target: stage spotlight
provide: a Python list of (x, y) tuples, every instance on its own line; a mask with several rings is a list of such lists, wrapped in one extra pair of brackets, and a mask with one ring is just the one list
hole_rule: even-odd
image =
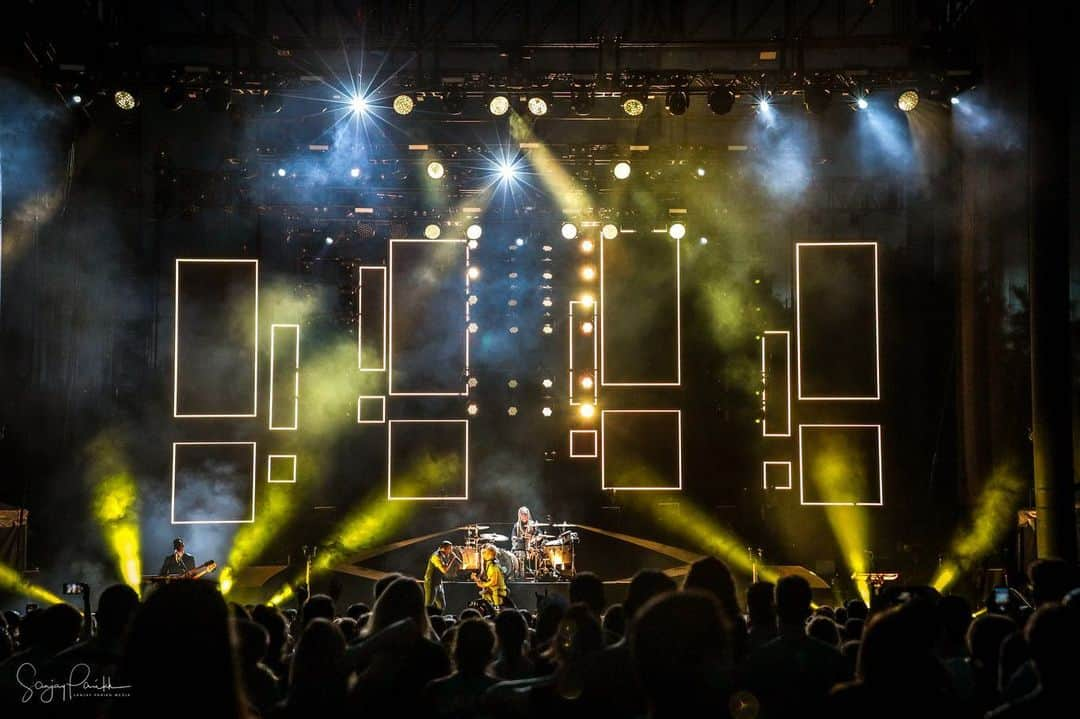
[(860, 97), (856, 99), (855, 104), (856, 108), (860, 110), (864, 110), (869, 107), (869, 103), (865, 97)]
[(544, 417), (548, 417), (552, 416), (553, 411), (551, 407), (546, 406), (542, 408), (542, 413)]
[(429, 178), (437, 180), (442, 178), (445, 174), (445, 169), (443, 164), (438, 161), (432, 161), (427, 164), (426, 172)]
[(547, 114), (549, 107), (549, 103), (544, 97), (538, 96), (530, 96), (527, 101), (527, 108), (532, 115), (539, 117)]
[(470, 280), (474, 280), (478, 279), (480, 275), (480, 271), (479, 267), (475, 266), (470, 266), (467, 271), (468, 276)]
[(814, 83), (807, 86), (804, 90), (804, 104), (808, 112), (812, 114), (822, 114), (827, 108), (831, 101), (831, 93), (829, 89), (822, 84)]
[(950, 104), (954, 106), (960, 104), (960, 100), (959, 97), (954, 95), (950, 97)]
[(230, 88), (226, 85), (220, 84), (211, 87), (206, 90), (204, 94), (204, 100), (211, 109), (218, 112), (225, 112), (229, 110), (232, 101)]
[(733, 107), (735, 100), (734, 94), (728, 88), (715, 88), (709, 92), (707, 99), (707, 104), (709, 108), (714, 114), (721, 115), (727, 114)]
[(138, 104), (135, 95), (131, 92), (125, 89), (120, 89), (115, 92), (113, 96), (115, 105), (121, 110), (128, 111), (134, 110)]
[(548, 335), (553, 334), (554, 330), (553, 326), (549, 323), (545, 323), (542, 328), (542, 333)]
[(561, 230), (562, 237), (567, 240), (572, 240), (576, 238), (578, 233), (578, 229), (576, 225), (570, 222), (567, 222), (562, 225)]
[(595, 101), (593, 93), (586, 89), (582, 88), (578, 88), (572, 92), (570, 106), (572, 112), (579, 116), (586, 116), (592, 113)]
[(588, 239), (584, 239), (580, 244), (580, 249), (582, 253), (588, 254), (592, 252), (594, 248), (594, 243)]
[(772, 116), (771, 98), (767, 95), (763, 95), (756, 101), (755, 106), (760, 113), (767, 118)]
[(603, 238), (608, 240), (615, 239), (619, 233), (618, 227), (615, 224), (609, 223), (602, 226), (601, 233)]
[(544, 378), (542, 381), (542, 386), (547, 389), (553, 388), (553, 380), (550, 378)]
[(629, 162), (625, 161), (619, 161), (614, 164), (612, 171), (615, 178), (619, 180), (625, 180), (631, 175), (631, 167)]
[(586, 374), (582, 376), (579, 383), (582, 388), (587, 390), (592, 389), (593, 385), (593, 381), (592, 377)]
[(515, 243), (516, 247), (521, 247), (525, 245), (525, 241), (524, 239), (519, 237), (520, 238), (516, 238)]
[(76, 93), (71, 96), (71, 100), (72, 104), (76, 105), (80, 105), (83, 99), (81, 95)]
[(518, 412), (518, 408), (515, 406), (511, 406), (507, 408), (507, 414), (510, 416), (516, 416)]
[(415, 109), (415, 100), (411, 95), (402, 93), (396, 96), (394, 99), (392, 106), (395, 113), (402, 116), (410, 114)]
[(430, 240), (438, 239), (441, 233), (441, 229), (438, 224), (433, 223), (426, 226), (424, 230), (424, 237)]
[(446, 113), (452, 115), (460, 115), (464, 109), (465, 99), (464, 91), (456, 88), (447, 90), (443, 96), (443, 108)]
[(687, 111), (689, 104), (689, 96), (685, 90), (678, 89), (670, 92), (666, 95), (665, 102), (665, 107), (670, 114), (674, 116), (681, 116)]
[(700, 178), (705, 176), (706, 172), (705, 168), (701, 167), (696, 168), (696, 176)]
[(505, 94), (496, 94), (489, 99), (488, 106), (489, 112), (494, 116), (503, 116), (510, 110), (510, 100)]
[(515, 179), (517, 173), (515, 167), (511, 164), (502, 160), (498, 165), (498, 174), (501, 181), (507, 182)]
[(677, 222), (670, 225), (668, 231), (669, 235), (674, 239), (679, 240), (685, 236), (686, 232), (686, 228), (684, 224)]
[(594, 302), (594, 297), (590, 294), (586, 293), (581, 296), (579, 300), (583, 307), (587, 309), (592, 307)]
[(595, 407), (590, 403), (586, 403), (579, 406), (579, 413), (581, 417), (586, 418), (592, 418), (595, 413)]
[(467, 329), (470, 334), (474, 334), (477, 333), (479, 328), (477, 322), (471, 322), (467, 325)]
[(352, 167), (349, 172), (350, 177), (355, 179), (360, 177), (360, 169), (357, 167)]
[(699, 238), (699, 243), (702, 245), (707, 245), (708, 243), (708, 238), (704, 236), (703, 236)]
[(553, 306), (553, 300), (549, 297), (544, 297), (542, 301), (542, 305), (547, 308)]
[(163, 108), (169, 111), (177, 111), (182, 107), (186, 98), (183, 90), (175, 85), (167, 85), (161, 90), (160, 100)]
[(470, 240), (477, 240), (481, 237), (482, 233), (482, 229), (480, 225), (476, 224), (470, 224), (466, 230), (466, 237)]
[(282, 167), (279, 167), (276, 171), (277, 176), (280, 177), (285, 177), (287, 173), (286, 169)]
[(334, 238), (331, 236), (326, 236), (325, 239), (325, 244), (328, 245), (332, 245), (334, 242)]
[(592, 333), (594, 328), (592, 322), (588, 321), (582, 322), (581, 329), (582, 333), (588, 335)]
[(596, 271), (594, 267), (590, 265), (585, 265), (581, 270), (581, 278), (587, 281), (591, 281), (595, 279), (596, 275)]
[(918, 106), (920, 99), (919, 93), (913, 89), (909, 89), (902, 92), (897, 99), (897, 108), (904, 112), (911, 112)]
[(474, 416), (478, 414), (478, 405), (474, 403), (469, 403), (467, 406), (467, 412), (470, 416)]
[(621, 106), (625, 114), (632, 117), (640, 116), (644, 112), (645, 106), (644, 102), (642, 99), (635, 97), (628, 97), (623, 100)]

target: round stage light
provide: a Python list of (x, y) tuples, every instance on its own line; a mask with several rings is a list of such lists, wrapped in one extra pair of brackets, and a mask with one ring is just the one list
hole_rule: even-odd
[(441, 233), (441, 229), (438, 225), (433, 223), (426, 226), (424, 230), (424, 234), (425, 238), (432, 240), (437, 239)]
[(548, 323), (543, 325), (542, 330), (543, 334), (547, 334), (548, 335), (552, 334), (554, 330), (552, 325)]
[(499, 162), (498, 167), (498, 174), (501, 181), (509, 181), (515, 179), (516, 175), (516, 170), (512, 164), (505, 162)]
[(665, 99), (665, 107), (670, 114), (674, 116), (681, 116), (687, 111), (690, 101), (689, 96), (686, 91), (679, 89), (668, 93)]
[(594, 267), (590, 265), (587, 265), (582, 268), (580, 273), (582, 278), (587, 281), (591, 281), (595, 279), (596, 275), (596, 271)]
[(592, 322), (588, 321), (582, 322), (581, 329), (582, 333), (587, 335), (592, 333), (594, 328)]
[(437, 180), (442, 178), (445, 174), (445, 167), (440, 161), (432, 161), (427, 164), (426, 171), (429, 178)]
[(478, 331), (479, 328), (477, 322), (470, 322), (467, 327), (469, 333), (474, 334)]
[(76, 105), (81, 104), (83, 99), (81, 95), (76, 93), (71, 96), (71, 102)]
[(470, 280), (476, 280), (480, 275), (480, 271), (479, 267), (475, 266), (469, 266), (467, 273)]
[(508, 331), (512, 334), (517, 334), (519, 331), (519, 327), (517, 326), (511, 326)]
[(592, 389), (593, 385), (593, 381), (592, 377), (586, 374), (582, 376), (579, 383), (582, 388), (587, 390)]
[(920, 99), (919, 93), (913, 89), (909, 89), (904, 91), (899, 95), (896, 103), (898, 108), (904, 112), (911, 112), (918, 106)]
[(415, 109), (415, 100), (410, 94), (400, 94), (394, 98), (392, 106), (395, 113), (402, 116), (410, 114)]
[(542, 305), (545, 307), (550, 307), (554, 304), (553, 303), (552, 299), (549, 297), (544, 297), (542, 301)]
[(550, 272), (545, 272), (541, 275), (544, 280), (552, 280), (554, 275)]
[(707, 104), (709, 108), (714, 114), (721, 115), (727, 114), (733, 107), (736, 98), (729, 88), (715, 88), (709, 92), (707, 99)]
[(855, 102), (856, 109), (864, 110), (869, 107), (869, 103), (865, 97), (858, 97)]
[(475, 377), (470, 377), (468, 380), (467, 384), (470, 388), (474, 388), (478, 386), (478, 379)]
[(480, 225), (476, 224), (470, 224), (466, 230), (466, 237), (470, 240), (477, 240), (481, 237), (482, 233), (482, 229)]
[(277, 168), (276, 173), (278, 177), (285, 177), (287, 173), (286, 169), (282, 167), (282, 168)]
[[(608, 240), (615, 239), (619, 233), (618, 227), (614, 224), (609, 223), (602, 226), (601, 233), (603, 238)], [(627, 172), (630, 171), (628, 167)]]
[(359, 178), (361, 173), (359, 167), (354, 167), (349, 170), (350, 177), (354, 178)]
[(644, 102), (640, 99), (633, 97), (624, 99), (621, 106), (625, 114), (632, 117), (640, 116), (644, 111), (645, 107)]
[(516, 238), (515, 243), (516, 247), (521, 247), (525, 245), (525, 241), (524, 239), (519, 237), (520, 238)]
[(477, 240), (470, 240), (467, 242), (467, 246), (470, 250), (474, 250), (478, 248), (479, 244)]
[(128, 111), (134, 110), (137, 105), (137, 101), (135, 95), (129, 91), (124, 89), (120, 89), (115, 92), (113, 96), (115, 105), (121, 110)]
[(548, 417), (552, 416), (553, 411), (551, 407), (546, 406), (542, 408), (542, 413), (544, 417)]
[(547, 114), (549, 108), (547, 100), (545, 98), (538, 96), (533, 96), (528, 99), (527, 104), (528, 109), (531, 114), (538, 117)]
[(696, 170), (696, 174), (698, 178), (703, 177), (706, 175), (706, 171), (704, 167), (699, 167)]
[(544, 378), (542, 381), (542, 386), (547, 389), (553, 388), (553, 380), (550, 378)]
[(580, 249), (582, 253), (588, 254), (593, 252), (594, 248), (594, 244), (592, 240), (587, 239), (583, 239), (580, 244)]
[(365, 114), (369, 108), (369, 104), (367, 98), (361, 95), (355, 95), (349, 99), (349, 106), (352, 111), (357, 114)]
[(508, 384), (508, 387), (512, 389), (517, 388), (519, 382), (515, 379), (510, 379), (507, 384)]
[(467, 412), (470, 416), (474, 416), (478, 414), (478, 405), (474, 403), (469, 403), (467, 406)]
[(507, 414), (510, 416), (516, 416), (518, 412), (518, 408), (515, 406), (510, 406), (507, 410)]
[(677, 222), (670, 225), (668, 231), (670, 237), (677, 240), (682, 239), (686, 233), (686, 228), (684, 224)]
[(954, 95), (950, 97), (950, 104), (955, 106), (956, 105), (960, 104), (960, 98)]
[(503, 116), (510, 110), (510, 99), (505, 95), (499, 94), (491, 97), (488, 103), (488, 108), (490, 113), (495, 116)]
[(561, 230), (562, 237), (567, 240), (571, 240), (576, 238), (578, 233), (578, 229), (576, 225), (570, 222), (567, 222), (562, 225)]
[(334, 242), (334, 238), (331, 236), (326, 236), (325, 239), (325, 244), (328, 245), (332, 245)]
[(579, 413), (581, 417), (586, 418), (590, 418), (594, 416), (595, 412), (595, 407), (590, 403), (586, 403), (579, 406)]
[(469, 305), (473, 305), (477, 304), (479, 298), (475, 295), (469, 295), (468, 298), (468, 303)]
[(613, 174), (616, 179), (621, 180), (627, 179), (631, 173), (631, 167), (629, 162), (625, 161), (618, 161), (613, 167)]
[(699, 238), (699, 244), (704, 245), (708, 244), (708, 238), (704, 236), (703, 236)]
[(583, 307), (587, 309), (593, 306), (594, 300), (593, 295), (586, 293), (581, 296), (579, 300)]

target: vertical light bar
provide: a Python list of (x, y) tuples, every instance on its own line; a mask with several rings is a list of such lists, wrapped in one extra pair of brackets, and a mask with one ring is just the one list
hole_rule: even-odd
[[(386, 266), (360, 266), (359, 271), (357, 296), (358, 302), (358, 319), (357, 323), (358, 347), (358, 367), (360, 371), (381, 372), (386, 370), (387, 342), (387, 303), (388, 292), (387, 281), (388, 275)], [(363, 302), (364, 279), (365, 273), (372, 275), (381, 275), (382, 298), (381, 305), (377, 311), (381, 328), (381, 348), (378, 366), (365, 367), (363, 352), (363, 325), (365, 314)], [(373, 316), (377, 312), (369, 308), (366, 316)]]
[[(762, 417), (762, 433), (764, 437), (791, 437), (791, 374), (790, 331), (766, 331), (761, 334)], [(771, 366), (769, 349), (770, 344), (776, 343), (782, 338), (785, 356), (783, 371), (778, 372)], [(783, 430), (770, 431), (768, 427), (768, 419), (771, 408), (781, 407), (784, 412)], [(770, 388), (778, 385), (776, 379), (781, 374), (783, 378), (783, 399), (777, 402), (778, 398), (770, 394)]]
[[(271, 332), (269, 418), (269, 430), (298, 430), (298, 425), (300, 328), (298, 324), (271, 324)], [(292, 401), (285, 404), (291, 408), (291, 422), (275, 423), (274, 387), (280, 380), (289, 387)], [(286, 353), (284, 363), (277, 358), (277, 338), (279, 329), (287, 330), (281, 334), (293, 334), (293, 349)], [(277, 377), (280, 371), (281, 377)]]

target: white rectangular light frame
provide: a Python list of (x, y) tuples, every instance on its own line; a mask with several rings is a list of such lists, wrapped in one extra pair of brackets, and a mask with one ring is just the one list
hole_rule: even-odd
[[(469, 420), (465, 419), (396, 419), (388, 421), (387, 436), (387, 501), (467, 501), (469, 497)], [(448, 423), (462, 423), (465, 429), (464, 454), (464, 474), (465, 494), (461, 496), (431, 496), (409, 497), (394, 497), (392, 491), (392, 446), (393, 428), (395, 424), (445, 424)]]
[(785, 431), (769, 433), (767, 426), (767, 415), (763, 411), (762, 420), (762, 437), (791, 437), (792, 412), (791, 389), (791, 370), (790, 331), (766, 331), (762, 333), (761, 346), (761, 369), (763, 381), (762, 396), (762, 406), (765, 410), (768, 399), (768, 388), (766, 382), (766, 335), (784, 335), (786, 344), (786, 356), (787, 384), (786, 389), (787, 419)]
[[(599, 441), (598, 434), (596, 429), (571, 429), (569, 442), (570, 450), (569, 454), (570, 458), (597, 458), (599, 451)], [(575, 435), (591, 435), (593, 439), (593, 452), (590, 454), (574, 452), (574, 439)]]
[[(793, 469), (791, 460), (778, 461), (774, 460), (767, 460), (763, 462), (763, 489), (768, 490), (793, 490)], [(783, 465), (787, 467), (788, 481), (787, 486), (779, 486), (769, 487), (768, 482), (768, 467), (771, 465)]]
[[(175, 258), (174, 299), (174, 343), (173, 347), (174, 381), (173, 418), (198, 419), (251, 418), (257, 417), (258, 397), (258, 319), (259, 259), (224, 258)], [(251, 413), (225, 414), (182, 414), (178, 412), (179, 342), (179, 311), (180, 263), (253, 263), (255, 271), (254, 288), (255, 292), (254, 311), (254, 336), (253, 341), (254, 353), (253, 405)]]
[[(436, 244), (462, 244), (465, 249), (465, 288), (467, 296), (470, 288), (468, 273), (470, 262), (470, 253), (466, 239), (390, 239), (389, 244), (389, 253), (387, 317), (388, 346), (386, 356), (387, 386), (389, 396), (413, 396), (424, 397), (447, 396), (469, 396), (469, 388), (467, 379), (462, 392), (402, 392), (393, 390), (393, 372), (392, 368), (393, 348), (393, 329), (392, 325), (393, 311), (393, 260), (395, 244), (413, 243)], [(470, 343), (470, 334), (468, 330), (469, 318), (469, 308), (467, 300), (465, 306), (464, 338), (465, 358), (464, 376), (469, 374)]]
[[(267, 458), (267, 483), (296, 483), (297, 463), (297, 456), (294, 454), (269, 454)], [(290, 459), (292, 463), (292, 480), (276, 480), (272, 479), (272, 467), (274, 459)]]
[[(797, 395), (799, 400), (822, 401), (874, 401), (881, 400), (880, 365), (879, 290), (878, 241), (863, 241), (849, 242), (836, 241), (832, 242), (795, 242), (795, 295), (797, 370)], [(874, 263), (874, 330), (875, 390), (873, 395), (836, 396), (818, 396), (804, 395), (802, 388), (801, 317), (801, 294), (800, 289), (801, 247), (822, 247), (824, 246), (859, 247), (872, 247)]]
[[(681, 491), (683, 487), (682, 429), (681, 416), (681, 409), (606, 409), (601, 411), (600, 444), (602, 490), (621, 491)], [(609, 414), (676, 414), (677, 430), (678, 481), (677, 486), (647, 487), (608, 487), (606, 483), (606, 417)]]
[[(256, 456), (256, 443), (241, 441), (187, 441), (183, 442), (173, 442), (172, 453), (172, 459), (170, 513), (171, 524), (238, 524), (253, 523), (255, 519)], [(250, 518), (245, 520), (176, 520), (175, 515), (176, 471), (176, 455), (178, 446), (216, 446), (218, 445), (250, 445), (251, 449), (251, 509)]]
[[(385, 395), (359, 395), (357, 401), (357, 424), (385, 424), (387, 420), (386, 409), (386, 399)], [(361, 405), (364, 400), (379, 400), (381, 404), (381, 420), (367, 420), (361, 419)]]
[[(681, 240), (671, 238), (675, 245), (676, 285), (675, 289), (676, 299), (676, 377), (674, 382), (669, 381), (653, 382), (614, 382), (606, 381), (606, 354), (605, 350), (606, 324), (604, 317), (606, 304), (604, 296), (605, 283), (604, 278), (604, 248), (605, 238), (601, 232), (600, 239), (600, 319), (598, 331), (605, 334), (599, 340), (600, 368), (599, 382), (602, 386), (617, 387), (676, 387), (681, 386)], [(629, 232), (628, 229), (620, 232)]]
[[(271, 324), (271, 346), (269, 375), (270, 379), (269, 398), (269, 430), (297, 430), (299, 417), (299, 362), (300, 328), (299, 324)], [(279, 425), (274, 425), (274, 412), (273, 391), (275, 376), (274, 372), (275, 364), (276, 330), (281, 327), (295, 328), (294, 376), (293, 391), (294, 407), (293, 422), (291, 426)]]
[[(800, 484), (800, 504), (804, 506), (884, 506), (883, 475), (882, 424), (799, 424), (798, 429), (798, 457)], [(868, 429), (875, 428), (877, 440), (877, 453), (879, 488), (878, 501), (874, 502), (807, 502), (804, 497), (803, 442), (803, 428)]]
[[(386, 371), (387, 348), (387, 336), (388, 274), (386, 266), (359, 266), (357, 295), (358, 305), (357, 333), (358, 337), (357, 347), (358, 351), (358, 370), (368, 372), (381, 372)], [(364, 271), (373, 272), (381, 272), (383, 276), (382, 306), (380, 310), (382, 325), (381, 361), (379, 367), (364, 367), (362, 351), (362, 328), (363, 308), (362, 297)]]

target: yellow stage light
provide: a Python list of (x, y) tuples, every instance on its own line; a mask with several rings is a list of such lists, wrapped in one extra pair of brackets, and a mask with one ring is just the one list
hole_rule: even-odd
[(592, 307), (594, 303), (594, 297), (590, 294), (587, 293), (582, 295), (579, 301), (583, 307), (583, 308), (588, 309)]
[(438, 239), (441, 233), (441, 228), (436, 224), (428, 224), (424, 230), (424, 235), (426, 239), (433, 240)]
[(596, 271), (594, 267), (590, 265), (587, 265), (581, 268), (581, 278), (587, 281), (591, 281), (595, 279), (596, 275)]
[(508, 97), (504, 95), (495, 95), (489, 100), (488, 107), (490, 113), (495, 116), (501, 116), (506, 114), (510, 108), (510, 102)]
[[(615, 224), (607, 223), (601, 229), (601, 233), (604, 239), (613, 240), (619, 235), (619, 229)], [(627, 175), (629, 171), (629, 166), (627, 166)]]
[(588, 254), (593, 252), (594, 248), (594, 243), (588, 239), (583, 239), (580, 244), (580, 249), (582, 253)]
[(582, 388), (587, 390), (592, 389), (593, 385), (593, 380), (591, 376), (587, 375), (583, 375), (580, 380), (580, 384)]
[(403, 116), (409, 114), (414, 110), (415, 102), (412, 96), (408, 94), (401, 94), (396, 96), (393, 102), (393, 108), (396, 113)]
[(564, 239), (568, 240), (572, 240), (576, 238), (578, 233), (578, 228), (574, 223), (566, 222), (561, 226), (561, 233)]
[(616, 179), (621, 180), (627, 179), (631, 173), (631, 167), (629, 162), (625, 161), (618, 161), (613, 167), (613, 174)]
[(93, 487), (93, 511), (121, 576), (126, 583), (139, 593), (141, 582), (141, 558), (137, 501), (137, 490), (133, 474), (128, 470), (126, 460), (118, 440), (106, 434), (98, 437), (88, 446), (88, 471)]
[(49, 605), (62, 603), (64, 600), (42, 587), (27, 582), (18, 571), (4, 564), (0, 564), (0, 589), (15, 595), (25, 597)]
[(426, 170), (429, 177), (436, 180), (441, 179), (445, 174), (445, 169), (443, 164), (438, 161), (432, 161), (428, 163)]
[(584, 403), (579, 406), (579, 412), (580, 416), (587, 419), (592, 418), (595, 414), (595, 407), (590, 403)]
[(582, 333), (587, 335), (592, 333), (594, 328), (593, 323), (589, 321), (582, 322), (581, 329)]
[(684, 224), (677, 222), (670, 225), (668, 232), (671, 238), (678, 240), (683, 238), (686, 233), (686, 228)]

